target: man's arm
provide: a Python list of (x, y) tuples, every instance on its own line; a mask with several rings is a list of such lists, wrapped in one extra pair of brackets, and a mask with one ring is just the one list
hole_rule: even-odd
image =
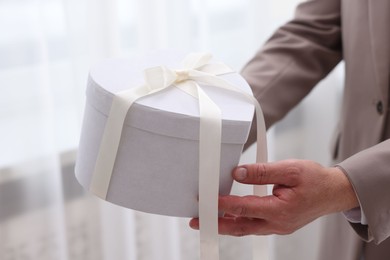
[[(298, 6), (293, 20), (277, 30), (264, 46), (244, 68), (242, 74), (252, 88), (255, 96), (261, 104), (265, 117), (267, 128), (280, 119), (307, 95), (315, 85), (331, 71), (339, 62), (342, 58), (342, 46), (340, 23), (340, 0), (311, 0), (303, 3)], [(254, 122), (246, 147), (255, 142), (255, 124)]]

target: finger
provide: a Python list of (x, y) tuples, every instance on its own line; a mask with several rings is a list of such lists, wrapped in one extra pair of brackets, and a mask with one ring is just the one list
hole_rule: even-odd
[[(245, 197), (230, 195), (225, 196), (219, 196), (218, 205), (218, 210), (224, 213), (224, 219), (234, 219), (238, 217), (257, 218), (265, 218), (275, 216), (276, 212), (278, 211), (277, 206), (281, 204), (277, 202), (278, 198), (274, 196), (266, 196), (262, 197), (254, 196), (243, 196)], [(194, 218), (189, 221), (189, 226), (194, 229), (199, 229), (199, 218)]]
[(219, 234), (224, 235), (238, 236), (239, 237), (249, 235), (266, 235), (271, 234), (267, 224), (267, 221), (262, 219), (249, 218), (241, 217), (235, 218), (219, 218), (218, 223), (218, 230)]
[(229, 196), (220, 196), (218, 206), (219, 211), (229, 215), (244, 217), (255, 218), (266, 218), (274, 216), (278, 210), (280, 203), (279, 199), (275, 196), (270, 195), (270, 196), (259, 197), (257, 196), (244, 196), (244, 197), (228, 195)]
[[(267, 235), (272, 233), (270, 230), (266, 221), (262, 219), (249, 218), (241, 217), (234, 217), (236, 218), (231, 217), (227, 218), (223, 217), (218, 219), (218, 233), (222, 235), (242, 236), (249, 235)], [(191, 219), (189, 224), (192, 229), (199, 230), (199, 220), (200, 219), (196, 218)]]
[(226, 213), (224, 213), (223, 216), (225, 218), (236, 218), (237, 216), (232, 214)]
[(278, 184), (288, 186), (294, 186), (298, 184), (301, 169), (294, 163), (284, 161), (286, 162), (266, 163), (261, 163), (251, 164), (240, 166), (234, 169), (233, 173), (233, 177), (236, 181), (247, 184), (255, 184), (259, 185), (272, 184)]
[(199, 228), (199, 218), (194, 218), (190, 220), (189, 225), (192, 229), (198, 230)]
[[(199, 228), (199, 218), (192, 218), (189, 222), (189, 226), (193, 229), (198, 230)], [(230, 214), (228, 213), (224, 213), (223, 218), (226, 219), (233, 219), (237, 218), (237, 215)]]
[[(199, 218), (192, 218), (189, 223), (189, 226), (193, 229), (198, 230), (199, 228)], [(238, 217), (235, 215), (230, 214), (226, 213), (225, 213), (223, 217), (225, 219), (234, 219)]]

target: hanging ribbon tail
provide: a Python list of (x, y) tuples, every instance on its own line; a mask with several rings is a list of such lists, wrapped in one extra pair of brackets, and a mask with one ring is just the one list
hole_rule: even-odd
[[(266, 163), (268, 160), (267, 144), (266, 135), (266, 129), (265, 122), (262, 110), (260, 105), (257, 100), (253, 97), (256, 110), (257, 134), (256, 163)], [(260, 245), (266, 243), (266, 249), (269, 249), (267, 237), (253, 237), (253, 243), (252, 252), (253, 260), (257, 260), (261, 259), (265, 260), (270, 259), (270, 254), (269, 256), (268, 250), (263, 251)], [(267, 185), (254, 185), (253, 190), (253, 195), (262, 197), (267, 195)]]
[(222, 125), (222, 115), (219, 108), (198, 85), (197, 87), (199, 98), (200, 120), (199, 159), (199, 210), (200, 232), (200, 254), (202, 260), (214, 260), (219, 259), (218, 222), (218, 205), (219, 183), (221, 151)]
[(195, 81), (187, 81), (183, 83), (176, 84), (176, 87), (189, 94), (198, 100), (200, 113), (199, 140), (199, 205), (200, 237), (200, 259), (205, 260), (215, 260), (219, 259), (218, 217), (218, 202), (221, 150), (222, 128), (222, 114), (219, 108), (207, 95), (199, 86)]
[[(256, 163), (266, 163), (268, 160), (268, 151), (267, 147), (266, 130), (265, 122), (262, 110), (260, 105), (257, 100), (253, 97), (253, 101), (256, 109), (255, 111), (256, 115), (257, 129), (257, 137), (256, 158)], [(254, 195), (260, 196), (264, 196), (267, 195), (267, 186), (265, 185), (254, 185)]]

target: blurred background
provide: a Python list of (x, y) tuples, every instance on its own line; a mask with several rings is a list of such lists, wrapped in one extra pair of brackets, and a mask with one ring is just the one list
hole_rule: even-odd
[[(198, 232), (188, 229), (188, 220), (141, 213), (109, 204), (85, 193), (75, 179), (73, 172), (84, 108), (86, 83), (89, 67), (100, 60), (111, 57), (127, 57), (160, 48), (168, 48), (189, 51), (207, 50), (236, 70), (240, 69), (277, 27), (290, 19), (299, 0), (48, 0), (0, 0), (0, 260), (38, 259), (43, 260), (111, 260), (198, 259)], [(338, 114), (343, 80), (343, 65), (341, 64), (297, 107), (286, 118), (271, 129), (268, 134), (271, 160), (290, 158), (313, 159), (328, 166), (331, 162), (329, 144)], [(262, 238), (257, 246), (264, 255), (263, 259), (316, 259), (319, 235), (323, 227), (320, 219), (289, 236), (273, 236)], [(221, 259), (252, 259), (252, 241), (250, 237), (239, 238), (221, 237)], [(243, 155), (242, 162), (254, 162), (253, 147)], [(234, 193), (249, 194), (252, 189), (235, 184)]]

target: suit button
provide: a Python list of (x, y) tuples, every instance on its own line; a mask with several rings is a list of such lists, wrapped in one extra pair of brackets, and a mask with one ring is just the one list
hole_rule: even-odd
[(378, 113), (378, 114), (382, 115), (384, 111), (383, 106), (383, 105), (382, 101), (378, 101), (376, 104), (376, 109)]

